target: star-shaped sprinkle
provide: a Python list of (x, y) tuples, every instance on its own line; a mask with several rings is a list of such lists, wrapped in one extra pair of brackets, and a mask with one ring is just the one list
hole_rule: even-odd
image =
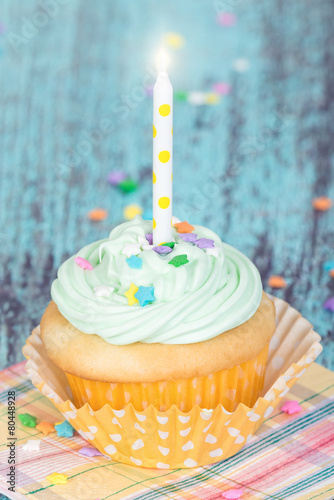
[(145, 88), (145, 90), (147, 97), (153, 97), (153, 94), (154, 86), (150, 85), (147, 85)]
[(176, 224), (181, 222), (180, 219), (179, 220), (176, 216), (172, 216), (172, 226), (175, 226)]
[(114, 288), (107, 285), (102, 284), (94, 287), (94, 290), (95, 296), (100, 297), (106, 297), (108, 298), (114, 290)]
[(131, 204), (133, 205), (127, 205), (123, 210), (123, 215), (126, 220), (132, 220), (137, 215), (141, 215), (143, 212), (143, 208), (140, 206), (136, 204)]
[(127, 255), (125, 256), (130, 257), (133, 255), (138, 255), (141, 251), (140, 245), (138, 244), (134, 244), (126, 243), (122, 251), (122, 254)]
[(211, 256), (218, 257), (220, 253), (220, 252), (219, 248), (213, 247), (215, 248), (206, 248), (205, 250), (208, 255), (213, 255)]
[(177, 242), (166, 242), (162, 245), (165, 246), (167, 246), (171, 248), (172, 249), (173, 249), (176, 243)]
[(186, 254), (182, 254), (174, 257), (167, 263), (173, 265), (176, 267), (178, 267), (185, 264), (189, 262), (189, 261)]
[(126, 259), (126, 261), (130, 268), (135, 269), (141, 269), (143, 264), (143, 263), (142, 259), (134, 255), (132, 255), (132, 256)]
[(192, 242), (192, 243), (196, 241), (197, 239), (197, 234), (193, 233), (185, 233), (183, 234), (179, 234), (179, 237), (182, 238), (183, 241), (188, 242)]
[(149, 233), (145, 234), (145, 237), (148, 242), (149, 245), (153, 245), (153, 235), (152, 233)]
[(131, 306), (137, 303), (138, 303), (137, 297), (136, 299), (135, 296), (136, 292), (137, 294), (138, 288), (138, 287), (132, 283), (130, 287), (124, 294), (127, 297), (128, 301), (128, 305)]
[(118, 184), (118, 188), (122, 190), (124, 193), (128, 193), (132, 192), (136, 190), (138, 186), (137, 182), (131, 179), (125, 179), (125, 180), (121, 182)]
[(116, 186), (126, 179), (127, 178), (127, 174), (123, 171), (119, 171), (115, 170), (108, 173), (107, 180), (111, 185)]
[[(174, 94), (176, 100), (184, 102), (187, 101), (188, 95), (189, 94), (185, 91), (176, 91)], [(175, 219), (177, 219), (176, 216)]]
[(278, 288), (285, 288), (287, 285), (286, 280), (281, 276), (277, 275), (274, 275), (270, 276), (267, 283), (269, 287), (280, 289)]
[(55, 430), (54, 425), (48, 422), (44, 421), (43, 421), (36, 425), (36, 429), (40, 432), (41, 432), (45, 435), (47, 435), (50, 433), (55, 432)]
[(90, 446), (85, 446), (85, 447), (80, 448), (78, 452), (83, 455), (86, 456), (91, 457), (98, 456), (102, 456), (102, 453), (95, 448)]
[(230, 93), (231, 89), (231, 85), (225, 82), (217, 82), (213, 84), (213, 89), (217, 94), (226, 95)]
[(172, 248), (168, 246), (164, 245), (160, 245), (162, 246), (157, 246), (153, 247), (153, 250), (157, 253), (161, 255), (165, 255), (171, 252), (172, 252)]
[(205, 103), (207, 104), (214, 105), (219, 104), (221, 100), (221, 96), (218, 94), (214, 92), (212, 92), (206, 94)]
[(231, 12), (222, 12), (217, 15), (217, 23), (222, 26), (231, 26), (235, 24), (237, 19), (235, 14)]
[(150, 221), (152, 224), (153, 216), (153, 211), (151, 210), (145, 210), (142, 216), (143, 219), (146, 220)]
[(143, 245), (149, 245), (148, 241), (147, 240), (145, 236), (145, 238), (141, 236), (138, 236), (138, 244), (142, 249)]
[(242, 497), (242, 496), (244, 492), (242, 489), (231, 489), (227, 491), (226, 491), (222, 494), (222, 498), (226, 499), (227, 500), (236, 500)]
[(55, 472), (50, 475), (49, 475), (45, 478), (53, 484), (53, 485), (62, 484), (66, 484), (67, 482), (68, 476), (65, 475), (60, 473)]
[(140, 286), (138, 290), (135, 294), (135, 297), (138, 301), (141, 307), (143, 307), (147, 305), (156, 300), (154, 296), (154, 287), (148, 287)]
[(281, 411), (290, 415), (292, 415), (298, 413), (302, 411), (302, 407), (299, 405), (298, 401), (294, 400), (288, 400), (290, 401), (286, 401), (281, 407)]
[(234, 59), (234, 60), (232, 64), (234, 71), (241, 73), (247, 72), (250, 68), (250, 63), (248, 59), (243, 58)]
[(154, 245), (149, 243), (147, 239), (141, 236), (138, 236), (138, 243), (140, 247), (143, 251), (150, 250), (152, 249)]
[(93, 268), (89, 261), (81, 257), (77, 256), (74, 260), (77, 265), (83, 269), (88, 270), (92, 270)]
[(59, 424), (54, 425), (57, 432), (58, 437), (72, 437), (75, 431), (75, 430), (70, 423), (66, 420)]
[(194, 231), (195, 228), (187, 222), (185, 221), (177, 223), (174, 224), (174, 225), (179, 233), (190, 233), (190, 232)]
[(214, 240), (206, 238), (201, 238), (197, 240), (193, 243), (201, 249), (209, 248), (213, 248), (214, 246)]
[(164, 42), (169, 46), (175, 49), (179, 49), (180, 48), (185, 44), (185, 40), (183, 36), (178, 33), (168, 32), (163, 35)]
[(313, 199), (312, 203), (313, 207), (315, 210), (324, 212), (329, 210), (333, 205), (333, 201), (329, 198), (325, 196), (323, 196)]
[(332, 297), (331, 297), (325, 301), (324, 306), (323, 304), (324, 309), (329, 311), (334, 312), (334, 296)]
[(329, 260), (331, 261), (326, 261), (323, 265), (323, 267), (324, 271), (331, 272), (329, 271), (334, 270), (334, 260)]
[(206, 92), (202, 92), (194, 91), (188, 93), (188, 103), (194, 106), (199, 106), (207, 104), (206, 100), (207, 96), (207, 94)]
[(31, 415), (31, 414), (26, 413), (24, 414), (18, 414), (19, 418), (24, 426), (31, 427), (36, 427), (37, 418)]
[(29, 440), (24, 444), (23, 444), (21, 449), (25, 451), (38, 451), (40, 450), (40, 446), (41, 440), (39, 439), (31, 439), (33, 440)]
[(87, 213), (87, 217), (92, 221), (98, 222), (96, 221), (102, 221), (108, 218), (108, 211), (102, 208), (95, 208), (93, 209)]

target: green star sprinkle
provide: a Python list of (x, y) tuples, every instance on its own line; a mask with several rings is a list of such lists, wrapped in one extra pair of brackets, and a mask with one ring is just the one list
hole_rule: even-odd
[(168, 243), (163, 243), (164, 246), (167, 246), (171, 248), (174, 248), (175, 244), (175, 242), (166, 242)]
[(189, 261), (186, 254), (184, 254), (176, 256), (170, 260), (168, 264), (175, 265), (173, 266), (178, 267), (185, 264), (189, 262)]
[(27, 413), (23, 414), (19, 414), (18, 416), (24, 426), (31, 427), (36, 427), (37, 418)]
[(122, 190), (125, 193), (130, 193), (136, 190), (138, 186), (136, 181), (135, 181), (131, 179), (126, 179), (118, 184), (118, 188)]
[(178, 91), (173, 95), (175, 95), (175, 99), (179, 101), (187, 101), (188, 93), (185, 91)]

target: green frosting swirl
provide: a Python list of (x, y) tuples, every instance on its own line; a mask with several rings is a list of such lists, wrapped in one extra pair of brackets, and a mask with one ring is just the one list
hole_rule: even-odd
[[(213, 239), (217, 255), (213, 255), (191, 243), (183, 241), (177, 231), (173, 229), (173, 236), (176, 242), (173, 251), (163, 257), (151, 249), (142, 251), (139, 255), (143, 262), (142, 269), (130, 268), (122, 251), (127, 243), (137, 244), (139, 236), (144, 238), (146, 233), (152, 233), (152, 221), (143, 221), (138, 215), (134, 220), (117, 226), (110, 234), (109, 238), (85, 246), (77, 255), (89, 261), (94, 270), (84, 270), (74, 262), (75, 255), (62, 264), (58, 272), (58, 278), (52, 284), (51, 295), (60, 312), (70, 323), (83, 332), (98, 335), (111, 344), (124, 345), (140, 341), (146, 343), (186, 344), (208, 340), (247, 321), (256, 312), (262, 297), (261, 279), (256, 268), (248, 258), (232, 247), (223, 243), (215, 233), (202, 226), (194, 226), (198, 238)], [(139, 304), (129, 306), (125, 293), (133, 282), (137, 286), (153, 286), (156, 301), (142, 308)], [(115, 288), (109, 297), (95, 296), (94, 287), (103, 284)], [(174, 256), (186, 254), (190, 262), (178, 267), (167, 264)]]

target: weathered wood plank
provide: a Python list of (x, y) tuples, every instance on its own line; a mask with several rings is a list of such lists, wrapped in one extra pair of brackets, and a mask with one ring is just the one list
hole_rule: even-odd
[[(23, 34), (25, 18), (34, 23), (42, 11), (38, 1), (2, 0), (0, 8), (0, 20), (7, 30), (0, 38), (0, 167), (1, 304), (0, 333), (0, 368), (22, 359), (21, 347), (31, 328), (37, 324), (49, 298), (50, 285), (61, 262), (88, 242), (105, 237), (114, 226), (122, 221), (123, 206), (136, 201), (150, 211), (151, 197), (151, 99), (139, 96), (144, 82), (154, 81), (148, 73), (162, 33), (167, 30), (181, 32), (186, 38), (185, 48), (172, 52), (171, 76), (175, 90), (209, 90), (215, 81), (231, 82), (232, 92), (217, 106), (196, 108), (180, 101), (175, 101), (175, 138), (174, 211), (179, 217), (210, 226), (226, 241), (249, 255), (259, 267), (266, 288), (267, 278), (273, 273), (283, 274), (288, 279), (289, 287), (276, 293), (299, 309), (323, 337), (325, 349), (320, 361), (329, 367), (334, 367), (334, 339), (333, 314), (322, 310), (322, 304), (334, 291), (334, 282), (322, 270), (322, 262), (334, 258), (333, 211), (316, 215), (311, 208), (312, 198), (323, 194), (334, 198), (333, 168), (334, 148), (333, 133), (334, 79), (333, 26), (334, 3), (330, 1), (298, 0), (291, 2), (222, 1), (220, 6), (237, 14), (237, 25), (224, 28), (216, 25), (214, 3), (206, 0), (171, 0), (165, 4), (148, 0), (136, 1), (90, 2), (71, 0), (47, 18), (47, 25), (40, 28), (15, 50), (9, 33)], [(126, 196), (112, 190), (104, 178), (112, 167), (123, 169), (140, 180), (139, 192)], [(97, 205), (109, 209), (110, 217), (104, 223), (94, 224), (86, 220), (86, 212)], [(237, 58), (247, 59), (250, 66), (248, 72), (238, 73), (232, 67)], [(109, 120), (113, 131), (96, 133), (102, 120)], [(87, 148), (87, 134), (96, 143)]]

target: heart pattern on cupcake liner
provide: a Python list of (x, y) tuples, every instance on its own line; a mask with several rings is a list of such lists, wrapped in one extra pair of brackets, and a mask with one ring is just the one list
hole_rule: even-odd
[(95, 412), (87, 403), (77, 409), (72, 401), (66, 375), (49, 361), (40, 337), (39, 326), (34, 330), (23, 349), (23, 353), (28, 360), (26, 367), (33, 384), (52, 402), (78, 432), (102, 453), (117, 461), (136, 466), (161, 469), (185, 468), (201, 466), (219, 461), (234, 455), (249, 442), (256, 431), (265, 419), (270, 417), (279, 403), (289, 390), (321, 352), (320, 336), (314, 332), (311, 324), (300, 316), (298, 312), (281, 299), (273, 298), (276, 307), (277, 327), (270, 345), (263, 394), (251, 408), (240, 403), (234, 412), (229, 412), (220, 404), (210, 411), (195, 404), (189, 412), (183, 412), (174, 405), (166, 411), (162, 412), (150, 405), (142, 411), (136, 410), (131, 403), (126, 404), (123, 409), (113, 409), (110, 402)]

